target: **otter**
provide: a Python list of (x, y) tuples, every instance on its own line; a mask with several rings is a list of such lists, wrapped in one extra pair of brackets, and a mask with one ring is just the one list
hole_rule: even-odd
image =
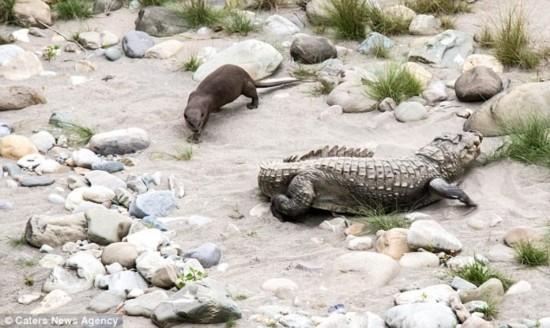
[(206, 77), (189, 96), (187, 105), (184, 111), (184, 116), (187, 126), (194, 132), (189, 141), (198, 142), (201, 134), (209, 118), (210, 113), (217, 111), (223, 106), (234, 101), (241, 95), (251, 98), (253, 100), (246, 106), (250, 109), (254, 109), (258, 107), (259, 102), (256, 88), (265, 88), (283, 85), (296, 82), (299, 79), (291, 78), (287, 78), (258, 81), (253, 80), (249, 74), (239, 66), (227, 64), (220, 67)]

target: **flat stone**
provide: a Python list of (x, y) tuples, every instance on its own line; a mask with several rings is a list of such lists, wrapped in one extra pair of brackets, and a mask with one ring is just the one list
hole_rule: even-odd
[(32, 293), (30, 294), (25, 294), (18, 297), (17, 301), (19, 304), (28, 305), (40, 299), (41, 297), (41, 293)]
[(430, 64), (439, 64), (445, 67), (454, 68), (462, 68), (465, 60), (473, 51), (473, 36), (465, 32), (454, 30), (447, 30), (424, 42), (418, 47), (413, 47), (410, 51), (408, 57), (409, 61), (415, 61)]
[(412, 224), (407, 233), (407, 241), (412, 248), (420, 248), (440, 250), (453, 253), (460, 251), (462, 248), (461, 242), (455, 237), (448, 232), (438, 223), (432, 220), (420, 220), (412, 223)]
[(56, 180), (52, 177), (46, 176), (19, 176), (18, 179), (20, 185), (24, 187), (34, 187), (47, 186), (52, 185), (55, 181)]
[(103, 313), (108, 312), (114, 309), (125, 300), (125, 297), (118, 294), (107, 291), (103, 291), (92, 299), (87, 309), (93, 311), (97, 313)]
[(135, 152), (149, 147), (150, 143), (150, 139), (148, 134), (145, 130), (138, 128), (127, 128), (129, 129), (113, 130), (113, 131), (95, 134), (89, 141), (88, 146), (91, 150), (99, 154), (103, 155), (126, 154)]
[(86, 220), (83, 213), (75, 214), (57, 217), (39, 215), (35, 215), (30, 218), (27, 223), (25, 233), (25, 237), (28, 243), (33, 246), (38, 248), (45, 244), (52, 246), (60, 246), (70, 241), (84, 240), (87, 238), (86, 227)]
[(85, 214), (87, 220), (88, 230), (88, 239), (93, 242), (103, 245), (107, 245), (112, 243), (119, 242), (128, 234), (132, 221), (129, 217), (122, 215), (116, 211), (100, 208), (87, 210)]
[(126, 314), (133, 316), (141, 316), (149, 318), (151, 317), (154, 310), (161, 302), (168, 299), (169, 295), (164, 291), (159, 290), (155, 290), (155, 291), (139, 296), (136, 298), (125, 302), (124, 307)]
[(151, 191), (141, 194), (136, 197), (135, 201), (131, 203), (129, 211), (130, 215), (140, 218), (148, 216), (160, 217), (165, 216), (176, 206), (174, 194), (170, 191)]
[(184, 255), (185, 258), (192, 258), (197, 259), (204, 268), (209, 268), (216, 265), (220, 262), (221, 258), (221, 250), (215, 244), (211, 243), (205, 243), (194, 249), (187, 251)]
[(126, 184), (123, 180), (116, 176), (101, 170), (93, 170), (86, 173), (85, 176), (86, 180), (93, 186), (101, 186), (106, 187), (114, 191), (115, 191), (119, 188), (126, 188)]
[(449, 301), (452, 296), (457, 296), (457, 292), (452, 288), (448, 285), (444, 284), (435, 285), (420, 289), (403, 292), (394, 296), (394, 303), (397, 305), (417, 303), (443, 303), (448, 305)]
[(452, 281), (451, 284), (451, 285), (454, 289), (458, 291), (463, 290), (472, 290), (477, 288), (478, 287), (474, 284), (468, 281), (457, 276), (455, 276)]
[(385, 314), (385, 323), (391, 328), (455, 328), (458, 322), (457, 321), (455, 315), (451, 309), (443, 304), (435, 303), (414, 303), (412, 304), (399, 305), (389, 309)]
[(118, 172), (124, 170), (124, 164), (114, 161), (105, 161), (103, 162), (97, 163), (93, 163), (91, 167), (92, 170), (97, 170), (104, 171), (109, 173), (113, 173)]
[(438, 256), (432, 253), (428, 252), (413, 252), (411, 253), (406, 253), (400, 258), (399, 262), (402, 267), (413, 268), (439, 267), (439, 260)]

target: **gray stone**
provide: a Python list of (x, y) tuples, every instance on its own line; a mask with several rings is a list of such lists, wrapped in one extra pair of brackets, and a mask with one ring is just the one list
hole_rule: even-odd
[(161, 302), (169, 298), (168, 294), (164, 291), (158, 290), (154, 291), (137, 297), (137, 298), (126, 301), (124, 305), (124, 309), (127, 314), (133, 316), (141, 316), (149, 318), (151, 317), (154, 310)]
[(386, 49), (389, 49), (393, 47), (394, 43), (391, 39), (377, 32), (373, 32), (366, 36), (366, 39), (359, 45), (358, 50), (359, 52), (366, 55), (368, 54), (372, 54), (375, 49), (381, 46)]
[(120, 188), (125, 188), (126, 184), (123, 180), (115, 176), (104, 171), (96, 170), (86, 172), (85, 176), (89, 183), (93, 186), (101, 186), (106, 187), (114, 191)]
[(122, 40), (122, 48), (126, 56), (130, 58), (142, 58), (145, 56), (145, 52), (155, 44), (154, 40), (146, 33), (141, 31), (130, 31), (125, 34)]
[(427, 89), (422, 92), (422, 97), (427, 100), (429, 104), (432, 104), (446, 100), (448, 97), (446, 91), (446, 86), (444, 82), (439, 80), (435, 81), (433, 81), (429, 84)]
[(418, 47), (413, 47), (408, 55), (409, 61), (415, 61), (430, 64), (439, 64), (445, 67), (454, 68), (461, 68), (465, 60), (473, 51), (473, 37), (469, 34), (465, 32), (454, 30), (447, 30), (435, 36)]
[(438, 33), (441, 26), (440, 20), (432, 15), (424, 15), (416, 15), (413, 19), (410, 24), (409, 29), (410, 34), (417, 35), (433, 35)]
[(182, 33), (188, 30), (189, 28), (188, 24), (181, 17), (176, 11), (168, 8), (155, 6), (148, 6), (140, 10), (135, 25), (135, 30), (145, 32), (150, 35), (157, 37), (166, 37)]
[(123, 0), (95, 0), (94, 2), (93, 9), (93, 13), (96, 14), (105, 13), (107, 14), (113, 11), (115, 11), (122, 8), (123, 4)]
[(171, 209), (172, 209), (176, 206), (174, 193), (170, 191), (150, 191), (146, 193), (138, 195), (135, 200), (130, 206), (129, 213), (133, 216), (140, 218), (144, 218), (146, 216), (162, 217), (167, 215)]
[(458, 100), (465, 102), (470, 102), (485, 101), (491, 98), (504, 89), (503, 88), (502, 79), (490, 68), (483, 66), (477, 66), (463, 73), (455, 82), (455, 90)]
[(12, 133), (12, 130), (8, 123), (4, 122), (5, 121), (0, 121), (0, 138), (1, 138), (8, 135)]
[(116, 243), (113, 243), (105, 247), (102, 254), (101, 260), (104, 265), (109, 265), (114, 263), (118, 263), (125, 267), (130, 268), (134, 267), (137, 256), (138, 258), (138, 253), (136, 248), (133, 244), (125, 242), (120, 242)]
[(14, 163), (8, 162), (6, 163), (4, 163), (2, 167), (3, 168), (3, 172), (6, 172), (9, 176), (14, 177), (16, 177), (20, 175), (21, 174), (21, 170), (20, 166)]
[(105, 162), (93, 163), (91, 167), (92, 170), (96, 170), (105, 171), (109, 173), (113, 173), (118, 172), (124, 170), (124, 166), (125, 165), (120, 162), (112, 161), (103, 161)]
[(208, 278), (201, 281), (189, 283), (182, 289), (167, 300), (162, 301), (155, 309), (152, 316), (153, 322), (161, 327), (167, 327), (181, 323), (191, 323), (210, 324), (221, 323), (241, 318), (241, 312), (237, 305), (231, 298), (222, 284)]
[(442, 304), (436, 303), (416, 303), (412, 304), (399, 305), (389, 309), (385, 314), (385, 323), (391, 328), (455, 328), (458, 323), (454, 313), (450, 308)]
[(164, 265), (156, 270), (153, 274), (150, 281), (152, 285), (160, 288), (169, 289), (175, 286), (178, 278), (177, 268), (176, 268), (175, 264), (170, 264), (168, 265)]
[(45, 244), (52, 246), (60, 246), (70, 241), (84, 240), (87, 238), (86, 227), (86, 220), (83, 213), (78, 213), (59, 217), (55, 217), (40, 215), (35, 215), (30, 218), (27, 223), (25, 233), (25, 237), (28, 243), (33, 246), (38, 248)]
[(162, 257), (159, 252), (155, 251), (147, 251), (140, 254), (136, 260), (136, 269), (146, 280), (151, 281), (154, 276), (156, 271), (164, 267), (174, 266), (174, 262), (172, 260), (168, 259)]
[(299, 32), (300, 28), (293, 23), (293, 22), (286, 18), (282, 16), (278, 15), (271, 15), (264, 21), (263, 26), (263, 31), (271, 35), (280, 36), (285, 36), (292, 35)]
[(119, 48), (115, 47), (111, 47), (111, 48), (106, 49), (104, 53), (105, 57), (110, 61), (116, 61), (120, 59), (122, 57), (123, 53)]
[(85, 212), (88, 228), (88, 239), (93, 242), (103, 245), (107, 245), (112, 243), (119, 242), (128, 234), (132, 221), (130, 218), (120, 214), (116, 211), (101, 208), (89, 209), (86, 213)]
[(148, 188), (144, 181), (141, 177), (135, 176), (129, 176), (127, 182), (128, 189), (129, 189), (139, 194), (143, 194), (143, 193), (147, 192)]
[(104, 291), (94, 297), (91, 301), (87, 309), (93, 311), (97, 313), (104, 313), (114, 309), (121, 303), (124, 302), (125, 297), (118, 294), (107, 291)]
[(451, 286), (456, 290), (458, 291), (463, 290), (472, 290), (477, 288), (478, 287), (474, 284), (468, 281), (457, 276), (455, 276), (451, 282)]
[(139, 128), (129, 128), (127, 129), (115, 130), (107, 132), (95, 134), (90, 140), (88, 146), (93, 151), (102, 155), (110, 155), (134, 153), (134, 152), (145, 149), (150, 145), (150, 141), (148, 133), (144, 130)]
[(46, 176), (19, 176), (18, 179), (19, 184), (24, 187), (33, 187), (48, 186), (54, 183), (55, 181), (56, 180), (52, 177)]
[(465, 303), (476, 300), (483, 300), (489, 302), (500, 302), (504, 295), (504, 289), (501, 281), (495, 278), (491, 278), (477, 288), (473, 290), (463, 290), (459, 292), (460, 297), (463, 303)]
[(421, 220), (413, 222), (407, 233), (407, 241), (410, 247), (417, 248), (422, 248), (439, 250), (452, 253), (459, 252), (462, 248), (462, 244), (457, 238), (448, 232), (438, 223), (432, 220)]
[(428, 112), (424, 105), (420, 104), (422, 103), (405, 101), (400, 103), (394, 111), (395, 118), (399, 121), (404, 123), (417, 121), (425, 119), (428, 117)]
[(337, 57), (337, 52), (335, 46), (326, 38), (301, 34), (295, 38), (290, 47), (290, 54), (295, 61), (305, 64), (313, 64), (320, 63), (328, 59)]
[(133, 289), (147, 289), (148, 286), (147, 283), (140, 274), (134, 271), (123, 271), (108, 276), (108, 291), (119, 295), (126, 296), (129, 291)]
[(42, 287), (42, 291), (46, 292), (50, 292), (59, 289), (69, 294), (75, 294), (89, 289), (93, 287), (93, 281), (86, 278), (78, 277), (76, 271), (72, 270), (69, 270), (59, 266), (55, 266), (52, 270), (50, 274), (44, 283)]
[(34, 88), (27, 86), (16, 85), (14, 86), (4, 86), (0, 87), (0, 111), (13, 110), (17, 110), (25, 108), (31, 106), (46, 103), (46, 99), (43, 91), (39, 89)]
[(194, 249), (190, 250), (184, 254), (184, 257), (197, 259), (204, 268), (209, 268), (216, 265), (220, 262), (221, 258), (221, 252), (219, 248), (215, 244), (211, 243), (205, 243)]

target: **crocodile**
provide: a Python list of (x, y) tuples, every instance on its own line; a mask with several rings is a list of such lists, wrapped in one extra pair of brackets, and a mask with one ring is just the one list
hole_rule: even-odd
[(284, 221), (293, 220), (298, 216), (305, 214), (310, 208), (326, 210), (339, 213), (362, 214), (369, 209), (380, 209), (386, 212), (412, 210), (431, 204), (443, 198), (456, 199), (468, 206), (477, 206), (467, 194), (452, 182), (458, 181), (479, 155), (483, 137), (479, 132), (472, 131), (453, 134), (446, 134), (435, 138), (432, 142), (416, 151), (414, 155), (400, 159), (377, 159), (369, 148), (348, 148), (339, 146), (325, 147), (311, 151), (305, 154), (288, 157), (281, 162), (265, 162), (261, 164), (258, 178), (260, 191), (271, 199), (271, 210), (274, 216)]

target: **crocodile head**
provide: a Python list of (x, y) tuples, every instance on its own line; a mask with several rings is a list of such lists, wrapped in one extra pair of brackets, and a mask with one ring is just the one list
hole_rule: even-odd
[(463, 174), (466, 169), (480, 154), (480, 147), (483, 137), (479, 132), (473, 131), (454, 134), (447, 134), (437, 137), (429, 144), (419, 150), (416, 154), (428, 159), (437, 163), (442, 171), (443, 176), (450, 180), (458, 177)]

